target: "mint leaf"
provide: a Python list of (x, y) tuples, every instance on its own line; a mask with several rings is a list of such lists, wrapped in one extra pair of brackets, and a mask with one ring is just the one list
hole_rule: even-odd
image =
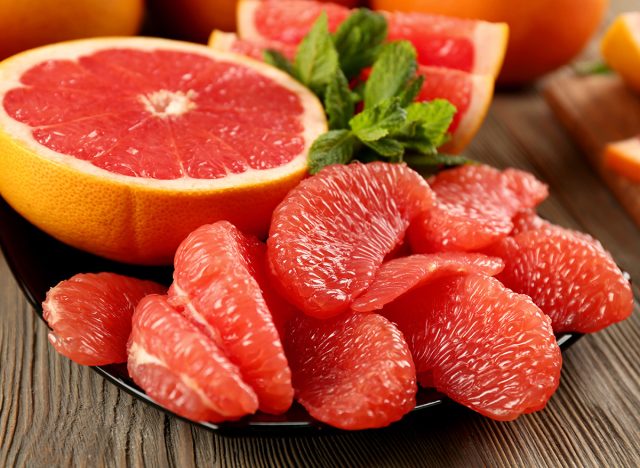
[(380, 155), (389, 158), (393, 158), (395, 161), (400, 162), (405, 151), (405, 148), (402, 143), (392, 138), (387, 137), (374, 141), (365, 141), (364, 144), (373, 150)]
[(322, 12), (308, 33), (299, 45), (297, 49), (294, 65), (295, 76), (305, 85), (318, 95), (323, 95), (325, 87), (335, 75), (336, 71), (339, 67), (338, 60), (338, 54), (334, 46), (328, 27), (328, 21), (326, 12)]
[(364, 93), (364, 100), (365, 108), (374, 106), (384, 100), (393, 97), (402, 95), (407, 83), (414, 75), (417, 69), (417, 54), (415, 48), (407, 41), (399, 41), (386, 44), (382, 50), (374, 64), (370, 75), (365, 86)]
[(413, 167), (428, 166), (453, 167), (468, 164), (479, 164), (475, 161), (463, 156), (456, 155), (436, 154), (424, 155), (426, 154), (407, 154), (404, 159), (409, 165)]
[(353, 134), (348, 130), (332, 130), (318, 137), (311, 146), (308, 158), (309, 174), (315, 174), (324, 167), (333, 164), (347, 164), (352, 160), (357, 144), (357, 140)]
[(332, 80), (328, 84), (325, 90), (324, 97), (324, 103), (325, 111), (327, 115), (330, 129), (343, 129), (348, 128), (350, 119), (354, 116), (354, 107), (357, 97), (350, 89), (347, 80), (342, 71), (338, 69)]
[(281, 53), (279, 51), (271, 49), (266, 49), (263, 53), (263, 58), (266, 63), (271, 65), (287, 73), (292, 76), (295, 76), (291, 62)]
[(400, 105), (398, 98), (392, 98), (383, 101), (373, 107), (366, 109), (352, 118), (349, 123), (354, 134), (363, 142), (369, 142), (378, 140), (386, 136), (403, 125), (407, 116), (406, 112)]
[(382, 15), (361, 7), (351, 14), (339, 27), (334, 36), (334, 43), (339, 56), (340, 66), (348, 80), (357, 76), (361, 70), (373, 64), (387, 36), (387, 21)]
[(411, 80), (406, 86), (404, 90), (399, 94), (400, 103), (402, 107), (406, 107), (410, 105), (419, 95), (425, 80), (424, 76), (420, 75)]
[(407, 117), (405, 126), (394, 135), (397, 138), (405, 143), (406, 147), (417, 150), (423, 153), (435, 153), (437, 148), (447, 141), (447, 131), (451, 123), (456, 112), (456, 108), (449, 101), (441, 99), (437, 99), (432, 101), (413, 103), (406, 109)]

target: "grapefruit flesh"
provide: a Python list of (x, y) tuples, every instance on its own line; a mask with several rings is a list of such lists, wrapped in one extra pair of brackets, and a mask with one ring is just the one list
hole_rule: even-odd
[(550, 321), (528, 297), (508, 290), (496, 279), (481, 275), (469, 275), (444, 277), (407, 293), (385, 307), (383, 314), (398, 326), (404, 335), (410, 348), (421, 384), (435, 388), (452, 399), (486, 416), (500, 420), (511, 420), (522, 414), (542, 409), (559, 384), (561, 365), (561, 355), (552, 330)]
[(528, 295), (552, 320), (553, 328), (556, 333), (567, 332), (593, 333), (630, 316), (633, 306), (633, 296), (630, 284), (611, 257), (596, 240), (585, 234), (553, 226), (554, 227), (526, 231), (504, 239), (486, 251), (505, 260), (505, 269), (496, 277), (514, 291)]
[(229, 33), (217, 30), (214, 30), (209, 37), (208, 45), (214, 49), (224, 51), (232, 52), (247, 56), (259, 60), (264, 60), (264, 51), (270, 49), (276, 50), (281, 53), (289, 59), (293, 60), (298, 46), (277, 41), (271, 41), (267, 40), (259, 41), (246, 40), (240, 39), (235, 33)]
[(201, 227), (188, 236), (178, 249), (175, 260), (174, 282), (171, 287), (169, 301), (178, 308), (210, 339), (214, 341), (239, 368), (245, 381), (253, 388), (258, 396), (261, 411), (277, 414), (285, 412), (291, 405), (293, 397), (290, 371), (279, 336), (269, 308), (256, 277), (256, 270), (264, 268), (265, 246), (253, 237), (246, 236), (225, 220)]
[(418, 217), (409, 230), (409, 237), (413, 251), (423, 253), (446, 251), (472, 251), (481, 249), (509, 234), (513, 228), (512, 218), (519, 212), (535, 206), (543, 200), (548, 194), (547, 186), (528, 173), (514, 169), (499, 170), (483, 165), (467, 165), (440, 173), (430, 182), (436, 196), (436, 203), (433, 208)]
[(424, 179), (405, 165), (376, 162), (367, 164), (334, 165), (327, 167), (292, 190), (275, 211), (267, 244), (269, 265), (282, 294), (293, 304), (309, 315), (320, 318), (332, 317), (348, 309), (353, 299), (366, 290), (386, 255), (402, 242), (409, 222), (432, 205), (432, 193)]
[(498, 274), (504, 267), (503, 260), (481, 254), (448, 252), (435, 254), (421, 255), (413, 255), (389, 261), (381, 266), (377, 273), (373, 282), (367, 291), (356, 299), (351, 306), (352, 310), (359, 312), (368, 312), (381, 309), (386, 305), (412, 289), (419, 287), (444, 276), (467, 274), (483, 274), (492, 276)]
[(48, 336), (50, 342), (57, 352), (82, 365), (94, 366), (125, 362), (127, 358), (126, 346), (131, 328), (131, 319), (137, 304), (147, 294), (161, 294), (167, 291), (165, 287), (154, 282), (141, 280), (111, 273), (78, 274), (67, 280), (61, 282), (47, 292), (46, 298), (42, 305), (44, 319), (52, 330)]
[(324, 320), (301, 316), (294, 318), (287, 333), (286, 348), (291, 362), (296, 398), (315, 419), (339, 428), (350, 430), (383, 427), (399, 419), (415, 407), (416, 381), (415, 370), (407, 344), (398, 329), (382, 316), (375, 314), (349, 314)]
[(553, 225), (536, 214), (535, 210), (531, 209), (529, 210), (525, 210), (517, 214), (513, 219), (513, 228), (510, 235), (514, 236), (522, 232), (533, 230), (551, 228)]
[(261, 63), (203, 46), (159, 39), (141, 38), (116, 39), (111, 38), (69, 42), (32, 50), (0, 64), (0, 155), (0, 193), (20, 214), (53, 236), (76, 247), (117, 260), (135, 263), (170, 263), (178, 243), (197, 226), (220, 219), (229, 219), (246, 231), (266, 235), (272, 209), (305, 174), (307, 152), (313, 140), (327, 129), (323, 109), (316, 97), (289, 76)]
[[(506, 48), (508, 32), (506, 25), (471, 20), (467, 20), (417, 13), (385, 13), (389, 28), (388, 39), (393, 40), (405, 39), (412, 42), (417, 49), (419, 64), (457, 69), (468, 72), (496, 76), (500, 69)], [(349, 9), (339, 5), (310, 1), (287, 0), (275, 2), (262, 2), (258, 0), (243, 0), (239, 3), (238, 14), (238, 32), (241, 38), (260, 42), (266, 40), (297, 45), (310, 29), (316, 19), (323, 11), (327, 14), (330, 30), (334, 32), (350, 13)]]
[(192, 420), (217, 422), (230, 419), (236, 419), (255, 412), (259, 406), (255, 392), (242, 379), (239, 369), (226, 358), (222, 350), (170, 305), (166, 296), (151, 295), (144, 298), (139, 304), (134, 315), (132, 331), (128, 346), (128, 371), (133, 380), (156, 402), (179, 415)]

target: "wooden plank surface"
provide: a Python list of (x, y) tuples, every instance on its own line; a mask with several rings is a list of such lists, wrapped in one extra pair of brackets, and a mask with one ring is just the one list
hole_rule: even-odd
[[(89, 369), (80, 367), (57, 355), (47, 344), (45, 326), (36, 317), (14, 282), (4, 260), (0, 257), (0, 466), (182, 466), (527, 466), (640, 466), (640, 311), (636, 305), (633, 317), (600, 333), (583, 338), (565, 354), (561, 386), (544, 411), (520, 418), (512, 423), (497, 423), (454, 405), (411, 417), (399, 424), (383, 430), (354, 433), (335, 432), (241, 437), (220, 436), (179, 421), (143, 404), (113, 386)], [(523, 92), (498, 94), (485, 125), (467, 154), (500, 167), (515, 166), (531, 171), (551, 185), (551, 197), (541, 207), (542, 214), (556, 223), (586, 231), (599, 238), (635, 280), (634, 295), (640, 296), (640, 231), (593, 171), (576, 145), (570, 140), (536, 89)], [(632, 6), (631, 0), (614, 2), (617, 9)]]

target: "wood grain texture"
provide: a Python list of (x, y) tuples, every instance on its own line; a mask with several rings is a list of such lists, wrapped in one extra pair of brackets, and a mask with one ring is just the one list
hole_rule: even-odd
[[(42, 467), (57, 466), (251, 466), (522, 466), (639, 467), (640, 461), (640, 312), (637, 305), (631, 319), (581, 340), (565, 353), (561, 386), (544, 411), (507, 423), (497, 423), (453, 404), (410, 417), (398, 424), (384, 430), (353, 433), (325, 432), (294, 435), (237, 437), (220, 436), (172, 418), (118, 390), (90, 369), (77, 366), (54, 352), (47, 344), (46, 329), (27, 304), (2, 258), (0, 258), (0, 466)], [(536, 89), (520, 93), (498, 93), (486, 123), (467, 154), (500, 167), (515, 166), (531, 171), (551, 185), (551, 195), (541, 208), (542, 215), (557, 223), (586, 231), (598, 238), (635, 280), (634, 294), (640, 298), (640, 232), (585, 160), (579, 149), (571, 142)], [(634, 0), (612, 2), (617, 9), (631, 8)]]

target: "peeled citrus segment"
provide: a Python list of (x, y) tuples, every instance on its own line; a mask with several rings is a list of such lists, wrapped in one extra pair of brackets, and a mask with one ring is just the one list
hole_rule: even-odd
[(352, 310), (359, 312), (368, 312), (382, 309), (386, 305), (412, 289), (422, 286), (441, 277), (445, 276), (476, 273), (493, 276), (501, 271), (505, 264), (499, 259), (481, 254), (463, 253), (439, 253), (426, 255), (414, 255), (389, 261), (381, 266), (377, 273), (373, 282), (366, 292), (356, 299), (351, 306)]
[(640, 136), (608, 144), (605, 148), (604, 153), (604, 165), (618, 174), (636, 183), (640, 183)]
[(629, 12), (619, 15), (607, 31), (604, 36), (601, 43), (601, 51), (604, 58), (608, 65), (616, 71), (624, 80), (630, 88), (640, 92), (640, 12)]
[(386, 255), (400, 243), (411, 220), (432, 205), (432, 193), (424, 179), (405, 165), (375, 162), (367, 164), (334, 165), (327, 167), (292, 190), (275, 211), (267, 244), (269, 264), (276, 280), (286, 298), (304, 312), (314, 317), (325, 318), (336, 315), (348, 309), (353, 299), (366, 290)]
[(234, 33), (231, 33), (215, 30), (211, 33), (208, 44), (211, 48), (218, 50), (237, 53), (243, 55), (259, 60), (264, 60), (264, 51), (271, 49), (275, 50), (281, 53), (291, 60), (295, 57), (297, 46), (295, 45), (273, 40), (264, 40), (260, 41), (250, 40), (244, 40), (240, 38)]
[(174, 281), (170, 290), (170, 302), (178, 308), (228, 355), (230, 360), (238, 366), (244, 379), (254, 390), (259, 397), (261, 411), (277, 414), (285, 412), (291, 405), (293, 397), (290, 371), (276, 327), (256, 277), (256, 269), (263, 268), (265, 246), (253, 237), (246, 236), (225, 220), (214, 224), (203, 226), (189, 235), (177, 250), (175, 261)]
[(469, 143), (476, 134), (485, 118), (492, 100), (494, 87), (494, 78), (489, 75), (475, 75), (457, 70), (426, 66), (419, 66), (418, 74), (424, 76), (425, 80), (417, 101), (429, 101), (435, 99), (446, 99), (456, 106), (456, 113), (448, 130), (451, 134), (451, 140), (442, 147), (442, 151), (454, 154), (461, 152)]
[(514, 291), (528, 295), (552, 320), (553, 328), (556, 333), (567, 332), (589, 333), (598, 331), (629, 316), (633, 307), (633, 296), (629, 282), (624, 276), (611, 257), (596, 240), (584, 234), (554, 226), (549, 228), (526, 231), (504, 239), (486, 251), (505, 260), (505, 269), (496, 277)]
[(288, 331), (286, 349), (291, 362), (296, 398), (312, 416), (322, 422), (343, 429), (351, 430), (382, 427), (398, 420), (415, 406), (416, 383), (415, 370), (407, 344), (398, 329), (382, 316), (375, 314), (353, 314), (321, 320), (300, 316), (293, 320)]
[[(411, 41), (417, 49), (419, 64), (457, 69), (468, 72), (489, 75), (494, 78), (500, 70), (506, 49), (509, 28), (503, 23), (493, 23), (417, 13), (385, 13), (389, 28), (388, 36), (389, 40), (405, 39)], [(238, 32), (241, 39), (259, 42), (272, 41), (297, 45), (311, 28), (314, 22), (322, 12), (326, 12), (330, 30), (334, 32), (352, 11), (339, 5), (314, 1), (282, 0), (275, 2), (264, 2), (257, 0), (240, 0), (238, 8)]]
[(44, 319), (52, 330), (48, 336), (50, 342), (57, 352), (79, 364), (93, 366), (125, 362), (127, 358), (126, 345), (131, 329), (131, 319), (137, 303), (147, 294), (161, 294), (167, 291), (165, 287), (156, 283), (111, 273), (76, 274), (70, 279), (61, 282), (47, 292), (46, 299), (42, 305)]
[(132, 331), (128, 346), (128, 371), (133, 380), (155, 401), (179, 415), (192, 420), (218, 422), (241, 417), (255, 412), (258, 407), (258, 400), (253, 390), (242, 380), (239, 369), (226, 358), (222, 350), (169, 304), (166, 296), (151, 295), (143, 299), (138, 306), (134, 315)]
[(307, 151), (317, 136), (327, 131), (324, 110), (314, 95), (288, 75), (262, 63), (195, 44), (151, 38), (104, 38), (61, 43), (29, 51), (0, 63), (0, 193), (22, 216), (61, 241), (90, 252), (125, 262), (155, 264), (170, 263), (180, 241), (198, 226), (221, 219), (229, 219), (246, 231), (265, 236), (273, 208), (305, 174)]
[(513, 228), (510, 235), (514, 236), (522, 232), (540, 229), (551, 228), (552, 224), (537, 215), (534, 209), (526, 210), (519, 213), (513, 218)]
[(433, 208), (419, 216), (412, 225), (409, 231), (409, 237), (412, 248), (415, 252), (466, 251), (479, 250), (508, 235), (513, 228), (512, 218), (519, 212), (535, 206), (547, 197), (548, 191), (547, 186), (528, 173), (514, 169), (498, 170), (485, 165), (467, 165), (440, 173), (431, 182), (431, 186), (436, 195), (436, 202)]
[(542, 409), (558, 386), (561, 367), (561, 354), (554, 337), (549, 318), (526, 296), (513, 293), (492, 277), (472, 274), (445, 277), (413, 290), (386, 306), (382, 314), (396, 324), (405, 337), (410, 348), (421, 384), (434, 387), (452, 399), (486, 416), (500, 420), (513, 420), (521, 414)]

